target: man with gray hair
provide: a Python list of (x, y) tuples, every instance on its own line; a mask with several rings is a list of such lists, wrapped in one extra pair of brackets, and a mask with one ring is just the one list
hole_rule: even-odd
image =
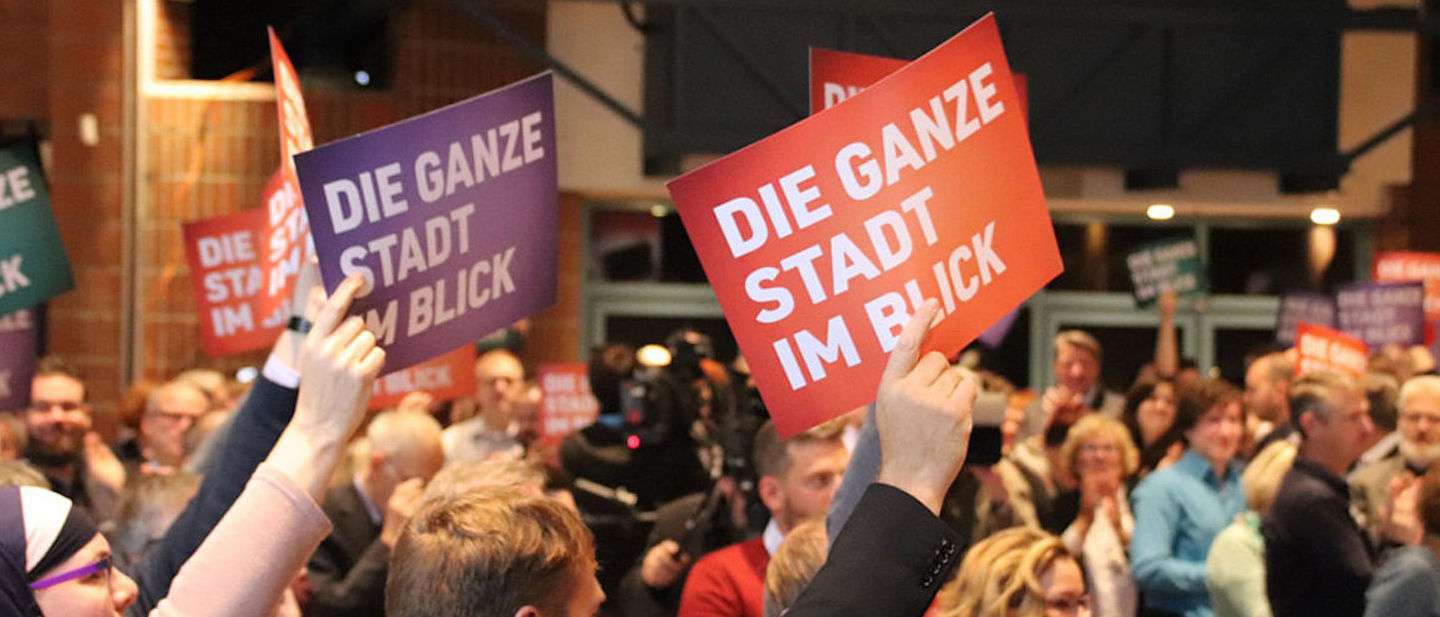
[(306, 612), (312, 617), (347, 616), (384, 616), (384, 590), (390, 554), (409, 518), (421, 502), (425, 485), (440, 469), (444, 462), (440, 425), (428, 415), (410, 412), (388, 411), (376, 416), (367, 427), (368, 455), (357, 470), (352, 483), (329, 490), (322, 507), (334, 526), (332, 533), (322, 542), (309, 562), (308, 571), (315, 593)]
[(1353, 379), (1336, 373), (1318, 372), (1304, 376), (1290, 387), (1289, 409), (1303, 440), (1297, 457), (1281, 483), (1270, 512), (1261, 527), (1265, 549), (1266, 590), (1275, 617), (1323, 615), (1360, 617), (1364, 610), (1365, 592), (1373, 575), (1377, 556), (1373, 545), (1350, 513), (1350, 500), (1343, 476), (1364, 451), (1373, 432), (1366, 396)]
[(1349, 478), (1352, 499), (1357, 511), (1363, 514), (1366, 527), (1374, 540), (1386, 537), (1404, 541), (1418, 534), (1418, 528), (1395, 519), (1397, 502), (1408, 487), (1425, 474), (1440, 457), (1440, 376), (1422, 375), (1407, 380), (1401, 388), (1397, 400), (1397, 432), (1399, 436), (1398, 452), (1386, 458), (1358, 467)]

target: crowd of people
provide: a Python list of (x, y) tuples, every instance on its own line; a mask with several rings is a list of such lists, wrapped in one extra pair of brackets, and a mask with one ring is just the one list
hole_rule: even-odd
[[(515, 349), (496, 348), (478, 355), (474, 398), (444, 402), (416, 392), (393, 409), (366, 411), (385, 356), (361, 320), (344, 314), (364, 282), (354, 277), (329, 296), (305, 284), (290, 307), (295, 315), (253, 383), (241, 385), (213, 371), (187, 371), (162, 384), (137, 384), (122, 405), (127, 434), (108, 444), (93, 431), (86, 378), (53, 357), (39, 363), (29, 407), (0, 418), (0, 614), (21, 616), (200, 615), (422, 617), (572, 615), (743, 617), (770, 615), (1101, 616), (1440, 615), (1440, 464), (1440, 377), (1424, 349), (1382, 349), (1363, 378), (1320, 370), (1300, 375), (1293, 350), (1261, 350), (1248, 360), (1243, 387), (1202, 375), (1176, 353), (1173, 294), (1163, 297), (1155, 357), (1123, 394), (1100, 384), (1104, 353), (1097, 339), (1082, 331), (1064, 331), (1054, 339), (1053, 383), (1019, 390), (999, 375), (919, 351), (937, 307), (929, 301), (913, 314), (888, 361), (873, 404), (789, 438), (781, 438), (740, 362), (722, 366), (698, 332), (671, 335), (669, 362), (643, 361), (624, 344), (595, 351), (589, 376), (601, 411), (595, 423), (556, 441), (539, 436), (539, 392)], [(1000, 435), (994, 461), (971, 442), (986, 430)], [(1003, 413), (973, 413), (989, 404)]]

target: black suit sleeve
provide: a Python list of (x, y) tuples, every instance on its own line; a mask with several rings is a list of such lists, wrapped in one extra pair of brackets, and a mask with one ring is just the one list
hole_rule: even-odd
[(315, 592), (306, 613), (310, 617), (358, 617), (368, 615), (384, 615), (384, 592), (388, 571), (389, 548), (377, 538), (366, 549), (348, 572), (344, 571), (340, 556), (335, 553), (342, 549), (332, 541), (333, 536), (324, 541), (310, 560), (308, 566), (309, 576)]
[(879, 615), (890, 617), (919, 616), (924, 613), (960, 558), (956, 534), (921, 503), (897, 488), (877, 483), (868, 487), (832, 546), (827, 561), (787, 613), (787, 617), (868, 617)]
[(216, 452), (216, 458), (196, 494), (171, 526), (161, 541), (136, 566), (131, 573), (138, 587), (137, 599), (126, 611), (127, 617), (144, 617), (167, 595), (172, 581), (181, 566), (187, 561), (242, 492), (256, 468), (268, 455), (273, 445), (292, 417), (297, 398), (297, 391), (274, 383), (261, 376), (232, 419), (230, 428)]

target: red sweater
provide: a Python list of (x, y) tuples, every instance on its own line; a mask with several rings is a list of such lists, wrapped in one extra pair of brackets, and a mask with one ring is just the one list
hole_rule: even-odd
[(729, 546), (706, 555), (696, 562), (688, 575), (683, 592), (679, 612), (679, 617), (763, 617), (764, 578), (770, 557), (760, 536), (750, 540)]

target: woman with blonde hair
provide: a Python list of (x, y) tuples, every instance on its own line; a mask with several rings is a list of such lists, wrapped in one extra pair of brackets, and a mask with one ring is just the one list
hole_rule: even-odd
[(1216, 617), (1271, 617), (1265, 586), (1264, 540), (1260, 532), (1260, 520), (1268, 514), (1282, 480), (1293, 464), (1298, 448), (1291, 442), (1279, 440), (1263, 449), (1247, 467), (1241, 477), (1248, 509), (1218, 535), (1211, 547), (1206, 566), (1206, 582), (1211, 598), (1211, 606)]
[(1129, 507), (1126, 487), (1139, 465), (1139, 453), (1123, 423), (1099, 414), (1090, 414), (1078, 420), (1070, 430), (1062, 447), (1058, 462), (1062, 476), (1077, 486), (1078, 511), (1061, 535), (1062, 540), (1085, 567), (1087, 585), (1094, 599), (1094, 613), (1102, 617), (1134, 617), (1137, 611), (1138, 595), (1131, 573), (1127, 552), (1135, 521)]
[(1090, 604), (1079, 563), (1060, 539), (1037, 529), (1018, 527), (1002, 531), (974, 545), (966, 554), (955, 577), (939, 594), (935, 614), (942, 617), (1036, 617), (1044, 615), (1084, 613)]

